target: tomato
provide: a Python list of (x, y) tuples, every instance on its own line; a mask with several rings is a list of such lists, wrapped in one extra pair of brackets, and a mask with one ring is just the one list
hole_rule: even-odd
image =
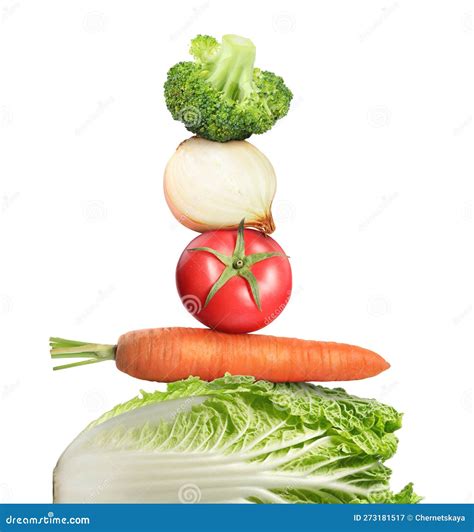
[(291, 267), (287, 256), (275, 240), (255, 230), (245, 229), (242, 223), (238, 230), (219, 230), (206, 232), (191, 241), (182, 254), (177, 265), (176, 278), (178, 292), (185, 307), (194, 317), (207, 326), (218, 331), (233, 333), (245, 333), (259, 330), (273, 321), (284, 309), (291, 295), (292, 283)]

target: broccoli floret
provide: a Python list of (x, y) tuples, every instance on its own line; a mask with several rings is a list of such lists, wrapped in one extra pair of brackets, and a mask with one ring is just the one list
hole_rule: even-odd
[(220, 46), (218, 42), (214, 37), (203, 35), (199, 35), (191, 41), (189, 52), (195, 59), (196, 62), (202, 63), (206, 63), (210, 61), (215, 57), (219, 50)]
[(270, 72), (254, 68), (255, 54), (255, 45), (248, 39), (234, 35), (224, 35), (221, 45), (211, 36), (199, 35), (191, 41), (190, 52), (195, 61), (179, 62), (170, 69), (164, 86), (166, 104), (174, 119), (183, 122), (188, 130), (207, 139), (221, 142), (246, 139), (253, 134), (261, 134), (273, 127), (276, 121), (287, 114), (293, 94), (286, 86), (282, 78)]

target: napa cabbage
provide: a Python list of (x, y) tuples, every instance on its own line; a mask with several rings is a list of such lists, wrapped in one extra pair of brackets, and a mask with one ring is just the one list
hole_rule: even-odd
[(54, 471), (54, 502), (161, 503), (415, 503), (420, 500), (409, 483), (398, 495), (389, 489), (390, 469), (384, 464), (396, 451), (397, 439), (394, 433), (401, 425), (401, 414), (391, 407), (371, 399), (363, 399), (349, 395), (341, 388), (330, 389), (309, 384), (272, 383), (248, 377), (227, 376), (209, 383), (192, 377), (169, 385), (167, 391), (143, 392), (137, 397), (114, 408), (89, 425), (70, 445), (62, 455)]

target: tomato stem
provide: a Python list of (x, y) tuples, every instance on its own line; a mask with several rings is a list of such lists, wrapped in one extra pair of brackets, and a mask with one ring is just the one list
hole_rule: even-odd
[(226, 266), (220, 276), (211, 288), (207, 296), (203, 308), (206, 308), (217, 292), (233, 277), (239, 276), (246, 280), (249, 286), (254, 302), (261, 312), (261, 303), (258, 282), (255, 276), (250, 269), (253, 265), (264, 260), (275, 257), (285, 257), (284, 253), (272, 252), (264, 252), (247, 255), (245, 255), (245, 247), (244, 228), (245, 218), (240, 223), (237, 232), (235, 247), (232, 256), (227, 256), (209, 247), (200, 247), (187, 249), (191, 252), (204, 252), (211, 253)]

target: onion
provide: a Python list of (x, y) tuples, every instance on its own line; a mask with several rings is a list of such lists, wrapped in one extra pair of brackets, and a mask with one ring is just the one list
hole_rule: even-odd
[(266, 233), (274, 232), (275, 227), (271, 212), (271, 206), (276, 190), (276, 178), (273, 167), (265, 155), (249, 142), (245, 141), (214, 142), (198, 137), (193, 137), (180, 144), (166, 166), (164, 178), (164, 188), (166, 200), (173, 214), (180, 223), (193, 230), (200, 232), (212, 230), (237, 228), (241, 220), (245, 218), (245, 226), (252, 227)]

